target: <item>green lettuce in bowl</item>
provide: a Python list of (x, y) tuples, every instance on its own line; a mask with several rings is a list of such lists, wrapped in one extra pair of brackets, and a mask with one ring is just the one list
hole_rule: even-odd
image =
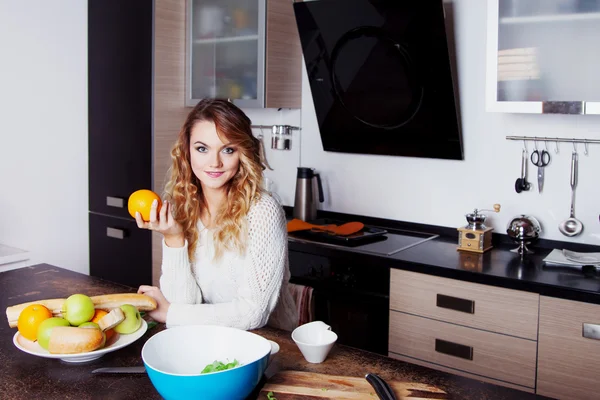
[(215, 360), (213, 363), (207, 365), (201, 372), (201, 374), (217, 372), (226, 370), (231, 369), (237, 367), (241, 365), (238, 360), (234, 359), (234, 361), (229, 363), (224, 363), (220, 361)]

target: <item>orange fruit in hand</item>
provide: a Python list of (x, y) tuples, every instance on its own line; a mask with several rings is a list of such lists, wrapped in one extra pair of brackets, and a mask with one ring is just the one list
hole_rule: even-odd
[[(90, 322), (93, 322), (98, 323), (99, 320), (103, 317), (108, 314), (108, 312), (101, 309), (96, 309), (93, 317)], [(114, 330), (113, 329), (109, 329), (104, 332), (106, 336), (107, 343), (114, 334)]]
[(161, 204), (161, 199), (157, 194), (150, 190), (145, 189), (141, 189), (134, 192), (130, 195), (128, 202), (128, 210), (131, 216), (135, 219), (135, 213), (138, 212), (141, 214), (143, 220), (147, 223), (150, 219), (150, 213), (152, 202), (156, 199), (158, 202), (157, 214), (160, 210)]
[(22, 310), (19, 316), (17, 324), (18, 330), (21, 335), (27, 339), (33, 341), (37, 340), (37, 334), (39, 325), (45, 320), (53, 316), (51, 310), (40, 304), (31, 304)]

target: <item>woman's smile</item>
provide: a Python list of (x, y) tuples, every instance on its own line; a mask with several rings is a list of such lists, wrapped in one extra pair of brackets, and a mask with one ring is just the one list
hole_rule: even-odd
[(208, 176), (212, 178), (217, 178), (221, 177), (224, 173), (225, 172), (219, 172), (205, 171)]

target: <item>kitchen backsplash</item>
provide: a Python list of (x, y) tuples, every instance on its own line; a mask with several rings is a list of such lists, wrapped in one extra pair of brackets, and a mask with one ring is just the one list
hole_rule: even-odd
[[(505, 233), (507, 223), (515, 216), (523, 213), (535, 216), (542, 225), (541, 238), (600, 245), (600, 203), (596, 171), (600, 170), (600, 146), (591, 144), (586, 157), (583, 145), (579, 145), (579, 173), (575, 207), (577, 218), (583, 222), (584, 228), (582, 235), (568, 238), (560, 233), (558, 226), (569, 215), (571, 198), (569, 181), (572, 147), (571, 143), (560, 143), (556, 155), (554, 142), (548, 144), (552, 154), (551, 164), (545, 168), (545, 185), (541, 195), (536, 189), (516, 194), (514, 185), (521, 172), (521, 154), (523, 142), (505, 140), (508, 135), (587, 138), (600, 138), (600, 117), (589, 116), (532, 115), (498, 114), (485, 112), (485, 41), (480, 40), (486, 33), (486, 2), (473, 2), (469, 0), (454, 0), (454, 27), (464, 150), (464, 161), (456, 161), (324, 152), (305, 70), (304, 69), (302, 110), (245, 110), (255, 124), (279, 124), (300, 125), (302, 130), (293, 132), (291, 151), (270, 150), (270, 131), (263, 131), (269, 163), (275, 169), (265, 173), (275, 184), (275, 189), (285, 205), (293, 205), (296, 168), (300, 166), (314, 168), (321, 173), (326, 200), (319, 208), (338, 212), (452, 227), (465, 226), (464, 215), (476, 208), (491, 208), (495, 202), (503, 206), (499, 214), (489, 213), (487, 222), (498, 232)], [(536, 183), (536, 168), (528, 162), (528, 181)], [(533, 143), (527, 143), (528, 151), (533, 151)], [(365, 136), (365, 142), (377, 139)]]

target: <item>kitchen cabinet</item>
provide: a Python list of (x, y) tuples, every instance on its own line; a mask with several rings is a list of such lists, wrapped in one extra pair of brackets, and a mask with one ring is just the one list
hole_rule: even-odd
[(148, 284), (152, 281), (151, 256), (151, 231), (139, 229), (134, 220), (89, 213), (90, 237), (90, 258), (91, 262), (89, 275), (133, 287), (137, 287), (142, 284)]
[(186, 106), (193, 106), (201, 99), (207, 97), (229, 98), (239, 107), (270, 108), (300, 108), (301, 96), (301, 70), (302, 54), (293, 11), (293, 2), (288, 0), (188, 0), (186, 11)]
[(390, 271), (390, 298), (389, 353), (390, 357), (481, 380), (530, 392), (535, 392), (539, 294), (529, 293), (395, 269)]
[(555, 0), (533, 1), (509, 0), (488, 0), (487, 30), (487, 63), (486, 101), (487, 111), (521, 113), (600, 114), (600, 82), (597, 78), (597, 72), (600, 65), (600, 53), (595, 50), (600, 39), (600, 2), (593, 0)]
[(289, 256), (291, 283), (313, 287), (314, 319), (327, 323), (338, 336), (338, 343), (347, 345), (387, 356), (388, 333), (389, 289), (389, 268), (371, 261), (366, 257), (353, 254), (344, 254), (337, 257), (326, 257), (302, 252), (290, 251)]
[(537, 393), (543, 395), (564, 399), (600, 399), (600, 382), (598, 376), (600, 365), (600, 305), (592, 304), (541, 296), (540, 303)]
[[(152, 180), (152, 62), (153, 2), (144, 0), (133, 0), (125, 2), (118, 0), (88, 0), (88, 44), (89, 194), (90, 244), (90, 275), (133, 286), (151, 282), (151, 245), (149, 240), (137, 239), (138, 235), (150, 237), (150, 233), (134, 233), (137, 228), (127, 210), (127, 199), (133, 191), (143, 188), (151, 188)], [(118, 240), (110, 229), (126, 229), (127, 234)], [(125, 248), (132, 240), (137, 243), (130, 249)]]

